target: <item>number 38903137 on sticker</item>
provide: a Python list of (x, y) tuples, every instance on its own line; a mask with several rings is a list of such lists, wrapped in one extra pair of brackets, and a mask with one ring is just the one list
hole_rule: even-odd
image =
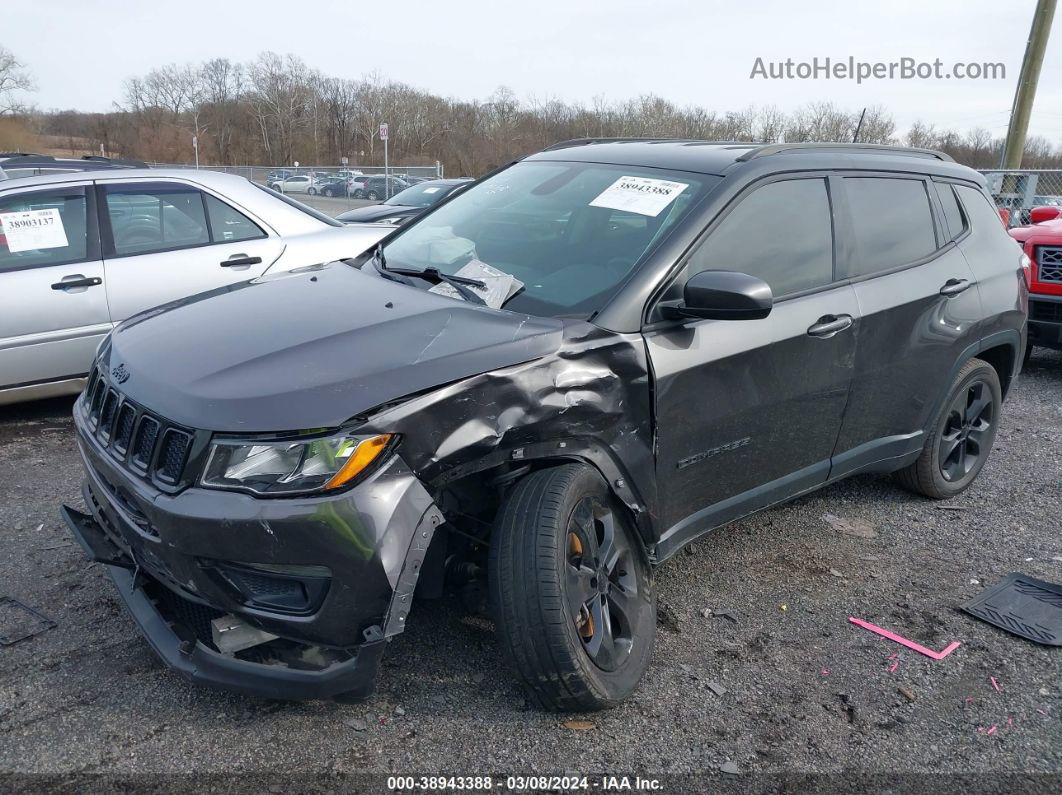
[(25, 251), (65, 247), (69, 245), (60, 213), (56, 208), (43, 209), (5, 213), (0, 213), (0, 233), (4, 234), (9, 252), (14, 253)]

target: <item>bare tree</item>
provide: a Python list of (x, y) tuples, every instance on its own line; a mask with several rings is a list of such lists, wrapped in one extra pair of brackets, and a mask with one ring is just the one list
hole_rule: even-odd
[(36, 84), (31, 75), (21, 62), (11, 52), (0, 46), (0, 116), (18, 113), (23, 111), (25, 107), (18, 99), (18, 93), (36, 90)]

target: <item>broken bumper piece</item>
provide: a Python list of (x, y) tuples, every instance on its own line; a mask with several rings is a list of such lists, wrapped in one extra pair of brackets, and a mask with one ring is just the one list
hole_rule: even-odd
[(235, 655), (221, 654), (211, 641), (211, 621), (223, 616), (221, 611), (179, 596), (136, 568), (134, 563), (109, 538), (93, 517), (63, 506), (62, 515), (74, 535), (91, 559), (104, 563), (125, 605), (154, 651), (168, 667), (195, 683), (270, 699), (301, 700), (342, 697), (343, 701), (364, 698), (371, 694), (380, 657), (386, 642), (381, 631), (374, 627), (365, 631), (365, 641), (354, 650), (333, 649), (279, 639), (249, 648)]

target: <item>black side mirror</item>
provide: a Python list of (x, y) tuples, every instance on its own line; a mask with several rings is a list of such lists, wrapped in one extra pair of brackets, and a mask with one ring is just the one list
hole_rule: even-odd
[(696, 274), (685, 283), (683, 301), (664, 306), (665, 315), (671, 317), (690, 317), (729, 320), (749, 320), (766, 318), (770, 313), (773, 305), (773, 296), (770, 286), (761, 279), (740, 272), (707, 270)]

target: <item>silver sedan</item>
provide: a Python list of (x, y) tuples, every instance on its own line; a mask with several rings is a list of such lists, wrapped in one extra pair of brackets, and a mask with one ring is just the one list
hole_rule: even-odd
[[(10, 179), (0, 182), (0, 404), (79, 391), (97, 345), (117, 322), (154, 306), (271, 273), (357, 255), (393, 230), (393, 226), (346, 226), (291, 199), (235, 175), (206, 171), (132, 169)], [(246, 318), (246, 333), (259, 333), (268, 328), (268, 318)]]

